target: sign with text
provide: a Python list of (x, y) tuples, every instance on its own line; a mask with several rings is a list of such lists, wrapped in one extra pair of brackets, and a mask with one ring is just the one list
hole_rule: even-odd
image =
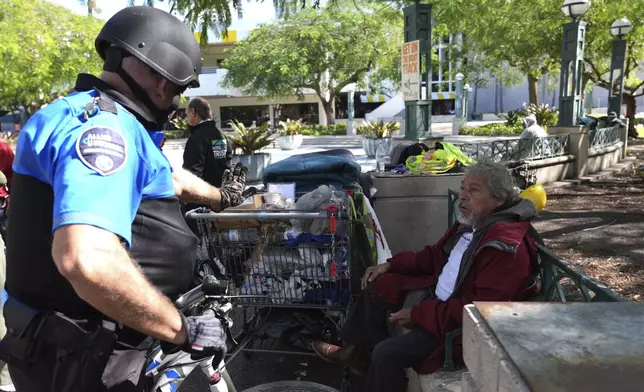
[(416, 101), (421, 99), (420, 90), (420, 55), (419, 48), (420, 40), (408, 42), (403, 44), (402, 51), (402, 89), (404, 101)]

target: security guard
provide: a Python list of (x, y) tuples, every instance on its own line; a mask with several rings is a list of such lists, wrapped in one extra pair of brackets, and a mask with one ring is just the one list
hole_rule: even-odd
[(3, 308), (9, 332), (0, 345), (0, 358), (8, 363), (17, 391), (122, 391), (137, 390), (146, 352), (140, 350), (147, 335), (161, 340), (165, 351), (181, 349), (201, 357), (225, 352), (225, 334), (215, 316), (184, 317), (170, 302), (191, 287), (197, 241), (181, 216), (179, 199), (209, 204), (216, 210), (240, 203), (246, 175), (238, 166), (218, 190), (183, 169), (173, 169), (149, 134), (161, 130), (185, 88), (199, 86), (200, 48), (189, 28), (174, 16), (153, 7), (128, 7), (115, 14), (105, 25), (94, 43), (105, 64), (101, 78), (80, 74), (73, 93), (43, 108), (28, 121), (19, 139), (14, 164), (12, 216), (9, 229), (6, 289), (10, 297)]
[(198, 97), (190, 99), (186, 109), (186, 117), (191, 127), (190, 134), (185, 147), (183, 157), (183, 168), (203, 179), (213, 186), (220, 186), (225, 170), (229, 169), (232, 157), (232, 149), (229, 141), (213, 120), (211, 107), (205, 99)]
[[(183, 156), (183, 168), (212, 185), (217, 187), (221, 185), (224, 173), (230, 167), (232, 156), (232, 147), (228, 140), (212, 119), (212, 111), (208, 101), (199, 97), (194, 97), (189, 102), (186, 108), (186, 118), (190, 127), (190, 135), (186, 143)], [(183, 205), (182, 213), (204, 206), (196, 203), (188, 203)], [(199, 230), (197, 222), (189, 219), (188, 225), (194, 234), (199, 235)]]

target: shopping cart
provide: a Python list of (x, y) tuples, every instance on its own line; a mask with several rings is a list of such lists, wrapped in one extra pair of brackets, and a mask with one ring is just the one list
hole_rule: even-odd
[(229, 292), (234, 295), (255, 297), (236, 300), (235, 325), (236, 346), (228, 353), (233, 357), (242, 351), (259, 352), (311, 354), (307, 347), (296, 349), (284, 344), (284, 339), (271, 339), (272, 333), (263, 328), (271, 316), (291, 314), (295, 317), (307, 318), (312, 312), (319, 316), (321, 312), (332, 327), (319, 332), (327, 338), (334, 336), (344, 321), (352, 301), (350, 261), (351, 223), (349, 206), (332, 205), (321, 211), (315, 212), (291, 210), (250, 210), (216, 213), (201, 209), (191, 211), (186, 214), (186, 218), (196, 220), (200, 229), (200, 252), (203, 256), (199, 266), (203, 273), (223, 276), (230, 281)]

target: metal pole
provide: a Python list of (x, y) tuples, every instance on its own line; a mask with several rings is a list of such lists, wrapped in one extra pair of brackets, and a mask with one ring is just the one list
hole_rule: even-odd
[(613, 112), (614, 111), (619, 118), (622, 113), (622, 99), (624, 84), (624, 76), (623, 78), (626, 55), (626, 41), (620, 37), (612, 41), (612, 52), (611, 67), (609, 91), (608, 104), (608, 113)]

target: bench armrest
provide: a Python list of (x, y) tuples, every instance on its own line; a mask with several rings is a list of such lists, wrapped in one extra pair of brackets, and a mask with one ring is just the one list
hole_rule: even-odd
[(453, 348), (455, 339), (462, 336), (462, 328), (459, 328), (452, 331), (447, 332), (445, 336), (445, 355), (444, 359), (443, 370), (449, 371), (453, 371), (457, 370), (455, 363), (453, 359)]

